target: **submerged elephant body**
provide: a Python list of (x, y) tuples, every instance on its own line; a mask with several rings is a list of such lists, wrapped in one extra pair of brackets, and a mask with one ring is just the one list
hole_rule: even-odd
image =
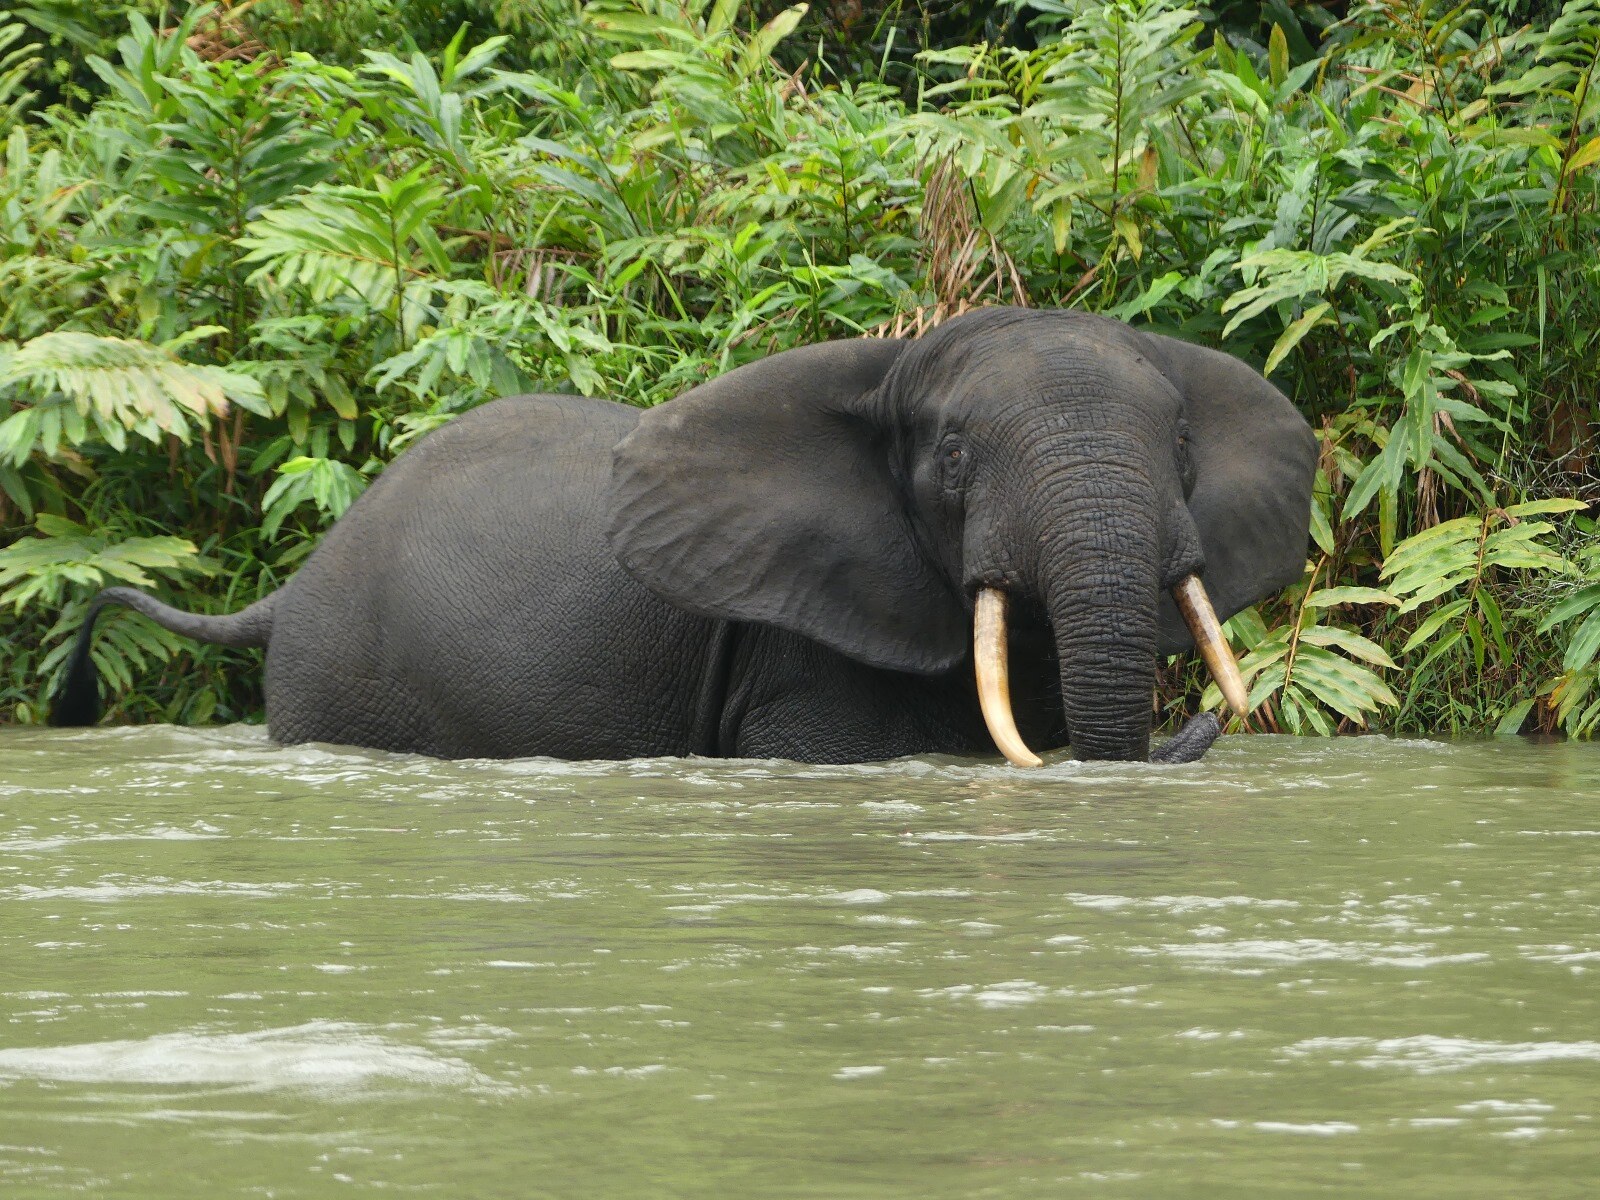
[[(516, 397), (487, 404), (427, 436), (384, 471), (284, 588), (233, 617), (195, 617), (122, 587), (101, 594), (201, 640), (265, 646), (269, 730), (279, 742), (333, 742), (446, 756), (604, 758), (691, 754), (857, 761), (915, 753), (992, 751), (973, 678), (970, 634), (974, 597), (987, 590), (1010, 596), (1012, 690), (1022, 737), (1041, 748), (1072, 742), (1083, 757), (1148, 758), (1155, 662), (1190, 643), (1168, 593), (1185, 578), (1202, 577), (1222, 618), (1299, 577), (1306, 541), (1315, 440), (1280, 393), (1238, 360), (1096, 317), (991, 309), (953, 320), (918, 342), (854, 341), (807, 347), (740, 368), (652, 411), (561, 395)], [(81, 636), (53, 717), (65, 725), (95, 719), (98, 689), (87, 653), (92, 618)]]
[[(930, 678), (876, 670), (784, 629), (693, 615), (664, 601), (624, 572), (606, 538), (613, 447), (639, 422), (640, 410), (610, 401), (532, 394), (487, 403), (428, 436), (394, 462), (333, 528), (297, 574), (272, 596), (233, 618), (197, 618), (181, 631), (206, 640), (265, 646), (265, 689), (270, 733), (280, 743), (329, 742), (452, 757), (624, 758), (689, 754), (853, 761), (938, 749), (961, 751), (987, 746), (969, 676)], [(120, 587), (109, 594), (159, 620), (177, 614), (149, 598)], [(247, 626), (243, 637), (221, 626)]]
[(947, 729), (942, 722), (962, 719), (960, 698), (917, 676), (887, 684), (880, 673), (786, 631), (694, 615), (664, 601), (624, 572), (606, 541), (612, 449), (637, 423), (640, 410), (612, 402), (560, 396), (522, 396), (486, 404), (431, 435), (396, 461), (338, 524), (299, 574), (273, 598), (273, 631), (266, 653), (266, 695), (271, 733), (282, 742), (336, 742), (454, 757), (550, 756), (575, 759), (686, 755), (855, 759), (971, 744), (983, 729)]

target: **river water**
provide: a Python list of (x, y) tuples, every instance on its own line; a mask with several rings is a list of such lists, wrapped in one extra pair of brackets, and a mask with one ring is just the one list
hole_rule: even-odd
[(0, 1197), (319, 1197), (380, 1191), (423, 1197), (908, 1197), (1591, 1197), (1600, 1193), (1600, 745), (1225, 737), (1202, 763), (1164, 768), (1060, 762), (1034, 772), (954, 759), (824, 768), (765, 762), (452, 762), (348, 750), (271, 747), (260, 730), (0, 730)]

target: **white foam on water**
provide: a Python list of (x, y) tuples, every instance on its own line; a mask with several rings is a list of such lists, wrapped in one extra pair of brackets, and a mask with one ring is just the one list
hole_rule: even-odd
[(578, 1076), (605, 1076), (638, 1079), (665, 1072), (669, 1069), (665, 1063), (652, 1063), (635, 1067), (613, 1066), (598, 1068), (578, 1066), (571, 1069), (572, 1074)]
[(667, 1071), (667, 1065), (662, 1063), (652, 1063), (634, 1067), (611, 1066), (603, 1069), (606, 1075), (617, 1077), (636, 1078), (642, 1078)]
[(868, 811), (887, 814), (900, 815), (913, 815), (925, 811), (925, 806), (908, 800), (897, 800), (875, 801), (861, 801), (861, 807)]
[(821, 895), (818, 899), (831, 902), (855, 905), (878, 904), (886, 902), (891, 898), (889, 894), (879, 890), (870, 888), (860, 888), (847, 891)]
[(1543, 948), (1548, 952), (1542, 953), (1532, 953), (1528, 951), (1541, 948), (1522, 947), (1523, 957), (1531, 961), (1546, 962), (1569, 965), (1600, 961), (1600, 950), (1575, 951), (1569, 948), (1563, 949), (1553, 947)]
[(203, 822), (196, 822), (193, 826), (186, 828), (167, 826), (156, 826), (149, 829), (75, 834), (61, 834), (38, 837), (22, 837), (0, 840), (0, 853), (23, 853), (53, 850), (67, 846), (88, 843), (136, 841), (187, 841), (214, 840), (228, 836), (220, 830)]
[(1166, 912), (1179, 915), (1237, 907), (1283, 909), (1300, 907), (1297, 901), (1282, 899), (1267, 899), (1245, 896), (1160, 895), (1148, 897), (1136, 897), (1108, 894), (1067, 893), (1064, 898), (1081, 907), (1104, 911), (1115, 911), (1125, 909), (1139, 909)]
[(1600, 1041), (1501, 1042), (1430, 1035), (1417, 1035), (1392, 1039), (1350, 1038), (1316, 1038), (1304, 1040), (1285, 1049), (1292, 1057), (1325, 1057), (1335, 1065), (1354, 1065), (1369, 1068), (1406, 1068), (1418, 1074), (1432, 1074), (1491, 1066), (1519, 1066), (1568, 1061), (1600, 1062)]
[(1029, 980), (1018, 979), (1000, 982), (975, 992), (973, 999), (982, 1007), (990, 1009), (1004, 1009), (1033, 1003), (1050, 995), (1052, 991), (1043, 985)]
[(301, 888), (301, 884), (289, 882), (264, 883), (260, 884), (218, 880), (206, 881), (183, 881), (156, 878), (146, 881), (120, 883), (104, 881), (90, 885), (70, 885), (55, 887), (37, 887), (29, 885), (19, 885), (0, 894), (18, 900), (75, 900), (109, 903), (144, 897), (178, 895), (222, 895), (256, 898), (265, 898)]
[(494, 887), (486, 886), (434, 895), (397, 895), (391, 898), (400, 899), (463, 901), (483, 901), (503, 903), (533, 903), (533, 898), (524, 894)]
[(870, 959), (895, 955), (903, 953), (904, 943), (883, 945), (869, 945), (847, 944), (830, 948), (831, 954), (860, 959)]
[(1256, 939), (1188, 944), (1167, 943), (1156, 947), (1129, 947), (1129, 953), (1143, 955), (1160, 954), (1220, 967), (1243, 965), (1300, 965), (1317, 962), (1344, 962), (1387, 967), (1420, 968), (1478, 962), (1490, 958), (1486, 952), (1468, 952), (1452, 954), (1429, 954), (1430, 946), (1423, 944), (1387, 944), (1364, 942), (1337, 942), (1323, 939), (1304, 938), (1300, 939)]
[(833, 1073), (833, 1078), (839, 1080), (852, 1080), (871, 1077), (884, 1073), (887, 1067), (881, 1065), (858, 1065), (843, 1067)]
[(1264, 1132), (1284, 1133), (1327, 1137), (1359, 1132), (1360, 1127), (1352, 1122), (1336, 1121), (1297, 1123), (1273, 1121), (1253, 1121), (1253, 1127)]
[(1472, 1113), (1485, 1113), (1501, 1116), (1521, 1116), (1554, 1112), (1554, 1105), (1531, 1099), (1520, 1101), (1509, 1101), (1497, 1099), (1486, 1099), (1457, 1105), (1457, 1111)]
[(236, 1086), (252, 1090), (299, 1089), (322, 1091), (368, 1090), (382, 1084), (502, 1091), (503, 1087), (461, 1060), (385, 1036), (374, 1027), (345, 1022), (315, 1021), (296, 1026), (239, 1033), (169, 1033), (142, 1039), (44, 1047), (0, 1049), (0, 1080), (150, 1086)]

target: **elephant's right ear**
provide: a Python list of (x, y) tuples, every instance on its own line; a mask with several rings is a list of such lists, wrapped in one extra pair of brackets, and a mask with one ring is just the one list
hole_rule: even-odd
[(770, 624), (804, 635), (867, 664), (929, 674), (952, 667), (966, 652), (968, 619), (965, 607), (921, 551), (889, 464), (890, 437), (877, 416), (871, 396), (905, 345), (899, 340), (851, 340), (796, 349), (741, 367), (643, 414), (636, 428), (615, 447), (611, 496), (611, 546), (627, 572), (676, 606), (703, 616)]
[[(1256, 370), (1230, 354), (1147, 333), (1146, 341), (1159, 367), (1183, 397), (1190, 433), (1189, 450), (1196, 481), (1187, 503), (1205, 555), (1204, 585), (1221, 620), (1301, 579), (1305, 567), (1313, 485), (1320, 445), (1294, 404)], [(1164, 608), (1164, 645), (1183, 645), (1189, 640), (1171, 605)]]

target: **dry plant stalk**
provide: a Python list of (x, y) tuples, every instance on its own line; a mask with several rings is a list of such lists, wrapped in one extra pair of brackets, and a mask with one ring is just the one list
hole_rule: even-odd
[[(259, 0), (244, 0), (240, 3), (230, 4), (225, 2), (201, 21), (186, 42), (187, 46), (203, 59), (210, 61), (239, 60), (252, 61), (268, 52), (265, 44), (251, 36), (240, 18), (245, 12), (256, 4)], [(164, 36), (174, 32), (171, 28), (162, 30)]]
[(994, 235), (981, 225), (967, 182), (950, 159), (942, 159), (927, 171), (923, 205), (919, 223), (922, 269), (936, 300), (902, 313), (869, 331), (867, 336), (881, 338), (920, 336), (948, 319), (990, 303), (1007, 303), (1026, 308), (1031, 304), (1020, 271)]

